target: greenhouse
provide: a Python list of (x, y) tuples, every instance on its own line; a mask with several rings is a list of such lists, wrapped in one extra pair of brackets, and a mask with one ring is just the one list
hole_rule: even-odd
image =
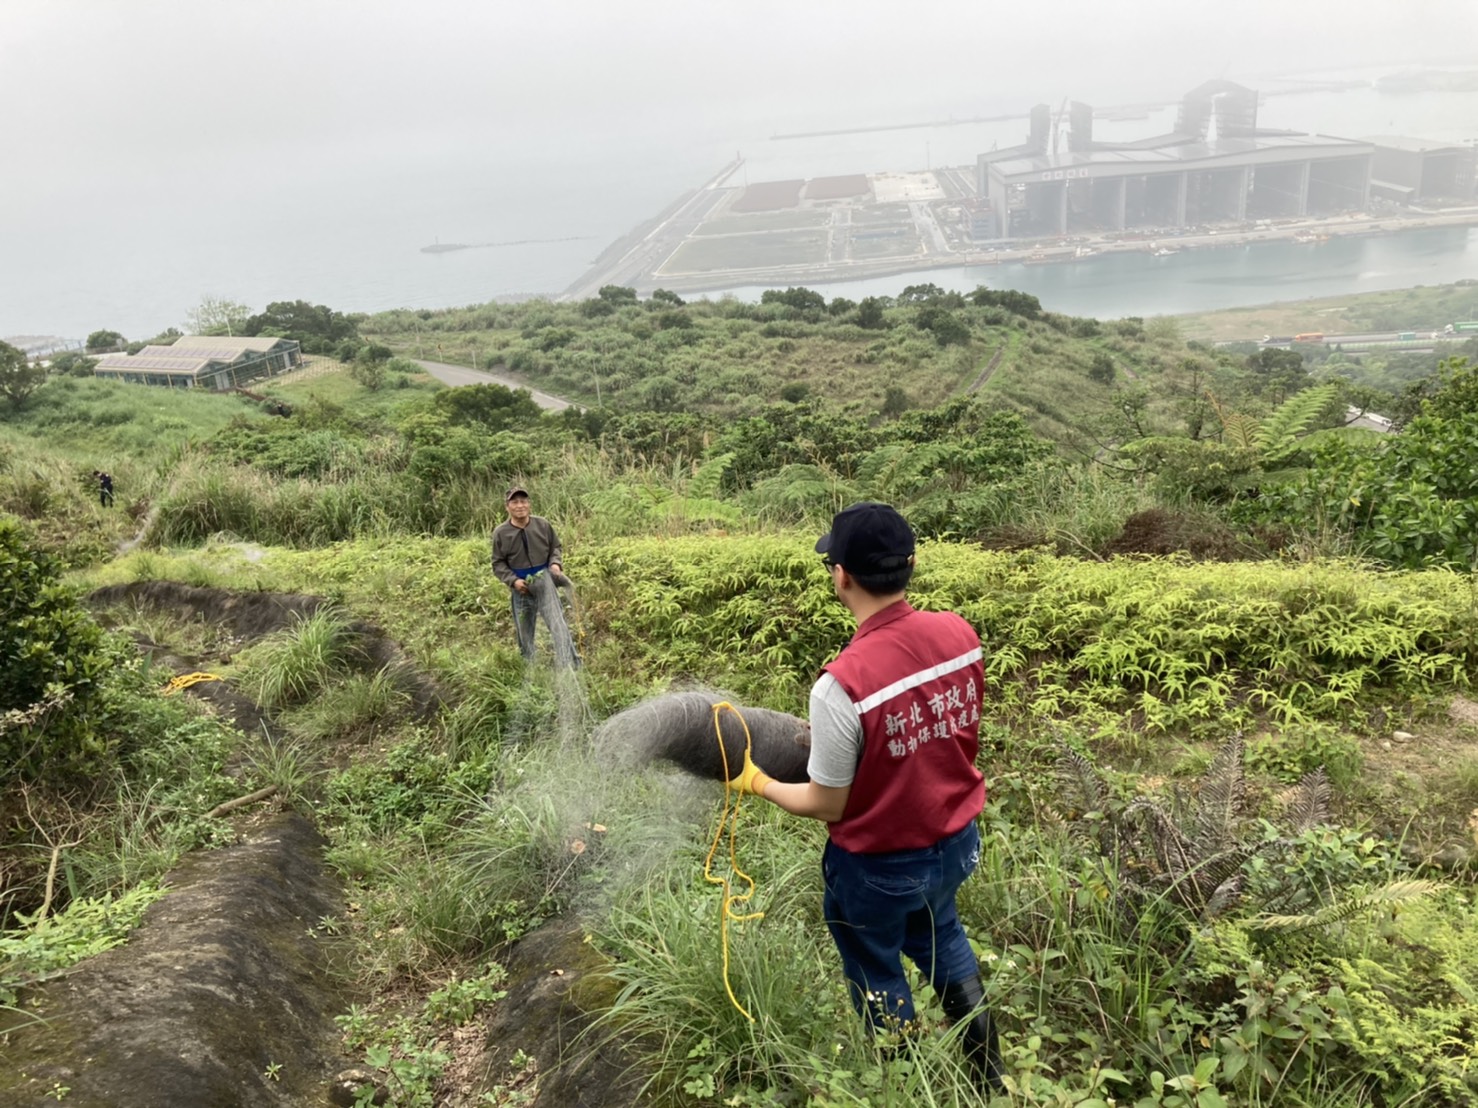
[(300, 344), (295, 340), (268, 336), (254, 337), (188, 336), (179, 337), (172, 345), (148, 345), (135, 354), (112, 354), (101, 358), (94, 370), (96, 376), (114, 378), (133, 383), (179, 388), (202, 388), (223, 391), (241, 387), (250, 382), (284, 373), (302, 364)]

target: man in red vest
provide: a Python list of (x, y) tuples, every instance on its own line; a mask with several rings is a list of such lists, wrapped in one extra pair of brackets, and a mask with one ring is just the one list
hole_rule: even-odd
[(956, 912), (956, 891), (978, 864), (980, 844), (976, 822), (986, 799), (983, 777), (975, 765), (984, 677), (979, 636), (955, 613), (916, 611), (904, 595), (914, 567), (915, 535), (900, 513), (885, 504), (859, 503), (840, 512), (816, 545), (839, 599), (857, 621), (857, 631), (838, 657), (825, 666), (810, 695), (811, 749), (807, 783), (776, 782), (746, 758), (744, 770), (729, 786), (765, 798), (790, 813), (826, 821), (830, 835), (823, 859), (825, 917), (839, 953), (854, 1005), (873, 1029), (907, 1030), (916, 1013), (900, 958), (907, 955), (931, 983), (951, 1021), (968, 1021), (962, 1037), (968, 1062), (980, 1082), (999, 1092), (1001, 1067), (996, 1031), (984, 1003), (979, 969)]

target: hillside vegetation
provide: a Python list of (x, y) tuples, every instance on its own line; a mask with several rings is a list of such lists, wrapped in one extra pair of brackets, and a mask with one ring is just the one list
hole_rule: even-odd
[[(1013, 1103), (1037, 1106), (1454, 1106), (1478, 1103), (1478, 911), (1472, 886), (1478, 830), (1477, 590), (1478, 373), (1457, 358), (1401, 394), (1365, 394), (1290, 353), (1187, 346), (1169, 323), (1062, 319), (1014, 293), (947, 294), (923, 286), (896, 300), (848, 304), (789, 289), (755, 305), (640, 301), (619, 288), (579, 305), (523, 304), (361, 318), (350, 337), (332, 312), (262, 313), (329, 327), (340, 371), (265, 385), (281, 417), (245, 397), (164, 393), (55, 374), (0, 422), (0, 601), (5, 607), (0, 713), (4, 828), (0, 1003), (24, 1009), (34, 984), (126, 936), (180, 852), (232, 838), (222, 801), (264, 790), (316, 820), (354, 911), (313, 928), (342, 935), (355, 1006), (339, 1018), (345, 1049), (376, 1070), (393, 1104), (535, 1104), (544, 1075), (518, 1050), (483, 1041), (484, 1080), (457, 1054), (500, 1003), (509, 945), (552, 920), (573, 920), (596, 972), (574, 995), (592, 1030), (636, 1052), (656, 1104), (836, 1106), (978, 1103), (934, 1007), (921, 1037), (890, 1045), (861, 1036), (820, 919), (819, 827), (747, 806), (736, 847), (765, 919), (729, 925), (726, 962), (715, 894), (702, 878), (723, 790), (590, 742), (597, 722), (662, 690), (702, 683), (747, 704), (803, 714), (811, 678), (851, 632), (811, 548), (833, 511), (861, 497), (898, 504), (922, 535), (914, 602), (964, 613), (987, 648), (982, 764), (990, 784), (980, 869), (959, 904), (1003, 1032)], [(504, 589), (488, 572), (487, 538), (513, 480), (560, 529), (579, 601), (570, 612), (586, 665), (577, 677), (521, 664)], [(138, 600), (86, 610), (89, 590), (146, 582), (323, 598), (313, 612), (255, 639)], [(132, 644), (145, 641), (247, 697), (266, 725), (243, 734), (190, 698), (158, 695), (170, 672), (145, 665)], [(500, 385), (442, 389), (404, 356), (495, 363), (590, 406), (552, 415)], [(1397, 436), (1341, 428), (1347, 405), (1378, 400), (1403, 414)], [(369, 625), (399, 644), (409, 668), (371, 662)], [(89, 474), (101, 465), (115, 474), (117, 506), (100, 506)]]
[(1210, 342), (1255, 341), (1265, 334), (1289, 336), (1303, 332), (1354, 333), (1394, 331), (1430, 331), (1460, 320), (1478, 319), (1478, 278), (1448, 284), (1276, 303), (1177, 316), (1187, 338)]

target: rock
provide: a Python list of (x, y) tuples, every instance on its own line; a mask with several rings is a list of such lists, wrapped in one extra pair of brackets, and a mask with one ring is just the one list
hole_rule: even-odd
[(329, 1095), (332, 1102), (342, 1108), (353, 1108), (358, 1103), (360, 1090), (365, 1086), (374, 1085), (377, 1089), (371, 1102), (377, 1106), (386, 1103), (389, 1098), (389, 1090), (387, 1086), (378, 1084), (377, 1075), (372, 1071), (364, 1067), (352, 1067), (339, 1072), (330, 1084)]
[(1395, 742), (1404, 743), (1412, 741), (1416, 736), (1412, 733), (1398, 730), (1393, 732), (1391, 737)]
[(1464, 869), (1468, 865), (1470, 857), (1470, 851), (1463, 845), (1455, 843), (1442, 848), (1433, 858), (1434, 863), (1449, 871), (1458, 871)]
[(1382, 740), (1379, 745), (1383, 751), (1389, 751), (1394, 748), (1389, 740)]
[(1454, 696), (1448, 708), (1449, 717), (1457, 724), (1478, 725), (1478, 703), (1462, 696)]

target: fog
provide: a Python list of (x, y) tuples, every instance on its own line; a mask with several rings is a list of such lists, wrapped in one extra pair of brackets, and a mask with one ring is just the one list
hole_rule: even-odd
[[(379, 235), (387, 253), (351, 259), (358, 273), (444, 234), (512, 238), (574, 233), (595, 240), (576, 254), (488, 252), (463, 301), (515, 290), (554, 291), (608, 241), (714, 171), (743, 144), (748, 159), (770, 134), (1005, 113), (1070, 96), (1100, 105), (1170, 99), (1214, 76), (1252, 85), (1290, 74), (1465, 63), (1478, 34), (1478, 5), (1471, 0), (1360, 1), (1254, 0), (1215, 5), (1153, 0), (1116, 5), (1070, 0), (1011, 5), (971, 2), (651, 3), (329, 0), (6, 0), (0, 50), (0, 151), (0, 335), (106, 325), (119, 312), (135, 330), (172, 324), (206, 291), (248, 299), (359, 297), (349, 308), (435, 302), (462, 289), (397, 271), (362, 287), (324, 268), (330, 255), (350, 264), (348, 243)], [(243, 264), (243, 256), (278, 233), (295, 248), (291, 262)], [(817, 173), (903, 168), (846, 161), (837, 150), (818, 157)], [(776, 171), (804, 163), (806, 148), (791, 143)]]

